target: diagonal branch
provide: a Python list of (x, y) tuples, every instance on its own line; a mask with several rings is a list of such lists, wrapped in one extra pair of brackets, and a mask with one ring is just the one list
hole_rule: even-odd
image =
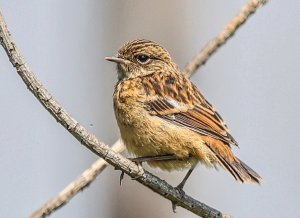
[(186, 194), (182, 196), (177, 189), (168, 184), (167, 182), (148, 172), (128, 159), (115, 152), (107, 145), (98, 140), (94, 135), (90, 133), (72, 117), (67, 112), (51, 95), (28, 67), (12, 39), (4, 21), (2, 14), (0, 12), (0, 41), (8, 56), (10, 61), (15, 68), (27, 87), (56, 120), (58, 122), (81, 143), (87, 148), (113, 166), (117, 169), (121, 170), (135, 180), (179, 206), (180, 206), (192, 212), (197, 215), (204, 217), (223, 217), (222, 213), (194, 199)]
[(186, 75), (188, 77), (195, 73), (197, 69), (201, 66), (205, 64), (205, 63), (211, 56), (213, 54), (223, 45), (227, 42), (230, 37), (232, 37), (239, 27), (246, 22), (250, 15), (254, 14), (259, 7), (261, 7), (269, 1), (267, 0), (249, 0), (246, 4), (241, 10), (225, 27), (222, 32), (221, 32), (214, 38), (208, 42), (205, 46), (192, 60), (188, 62), (183, 71)]

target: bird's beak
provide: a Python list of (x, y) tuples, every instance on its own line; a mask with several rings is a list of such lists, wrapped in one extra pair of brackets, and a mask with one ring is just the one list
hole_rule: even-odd
[(130, 61), (120, 58), (116, 57), (105, 57), (105, 61), (106, 60), (113, 62), (118, 63), (128, 64)]

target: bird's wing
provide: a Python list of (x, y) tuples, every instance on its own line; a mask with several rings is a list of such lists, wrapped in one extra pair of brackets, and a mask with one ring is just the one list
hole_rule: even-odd
[(226, 125), (219, 114), (214, 109), (212, 106), (189, 80), (185, 78), (179, 78), (181, 81), (171, 84), (164, 82), (155, 85), (155, 95), (150, 96), (148, 101), (146, 103), (146, 109), (152, 114), (177, 125), (186, 127), (202, 135), (211, 137), (224, 142), (229, 145), (232, 144), (238, 146), (238, 144), (230, 134)]

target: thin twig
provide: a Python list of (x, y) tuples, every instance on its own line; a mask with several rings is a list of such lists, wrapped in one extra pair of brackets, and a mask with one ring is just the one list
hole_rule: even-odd
[(178, 206), (180, 206), (202, 217), (223, 217), (222, 213), (194, 199), (186, 194), (182, 196), (178, 191), (178, 190), (156, 176), (148, 172), (128, 159), (110, 149), (111, 148), (98, 140), (94, 135), (90, 133), (72, 117), (67, 112), (64, 108), (63, 109), (36, 77), (28, 67), (13, 41), (7, 28), (3, 17), (0, 11), (0, 41), (8, 56), (10, 61), (28, 88), (40, 102), (60, 124), (64, 127), (81, 143), (94, 153), (116, 168), (121, 170), (128, 175), (140, 183), (146, 186), (155, 192), (175, 203)]
[(258, 8), (262, 6), (268, 2), (268, 0), (251, 0), (246, 3), (246, 4), (241, 10), (225, 27), (222, 32), (217, 35), (216, 37), (209, 41), (201, 51), (193, 58), (188, 62), (183, 71), (186, 76), (189, 77), (196, 72), (197, 69), (201, 66), (205, 64), (205, 63), (211, 56), (213, 54), (224, 44), (226, 43), (229, 38), (233, 36), (233, 35), (242, 24), (248, 19), (250, 15), (254, 14)]
[[(65, 188), (56, 196), (48, 201), (40, 208), (36, 211), (29, 217), (33, 218), (38, 218), (48, 216), (56, 210), (63, 206), (65, 204), (79, 192), (81, 191), (89, 185), (106, 167), (108, 164), (106, 161), (101, 158), (98, 159), (98, 160), (93, 163), (91, 167), (86, 170), (75, 180), (71, 183)], [(114, 151), (118, 153), (124, 151), (124, 146), (119, 139), (111, 148)]]

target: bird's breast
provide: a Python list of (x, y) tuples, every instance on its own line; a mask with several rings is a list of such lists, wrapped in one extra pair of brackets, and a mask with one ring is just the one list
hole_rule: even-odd
[(135, 125), (140, 122), (141, 116), (142, 111), (143, 113), (143, 101), (144, 103), (146, 97), (140, 84), (139, 81), (133, 80), (126, 80), (117, 84), (113, 97), (114, 109), (116, 118), (119, 125), (131, 126)]

